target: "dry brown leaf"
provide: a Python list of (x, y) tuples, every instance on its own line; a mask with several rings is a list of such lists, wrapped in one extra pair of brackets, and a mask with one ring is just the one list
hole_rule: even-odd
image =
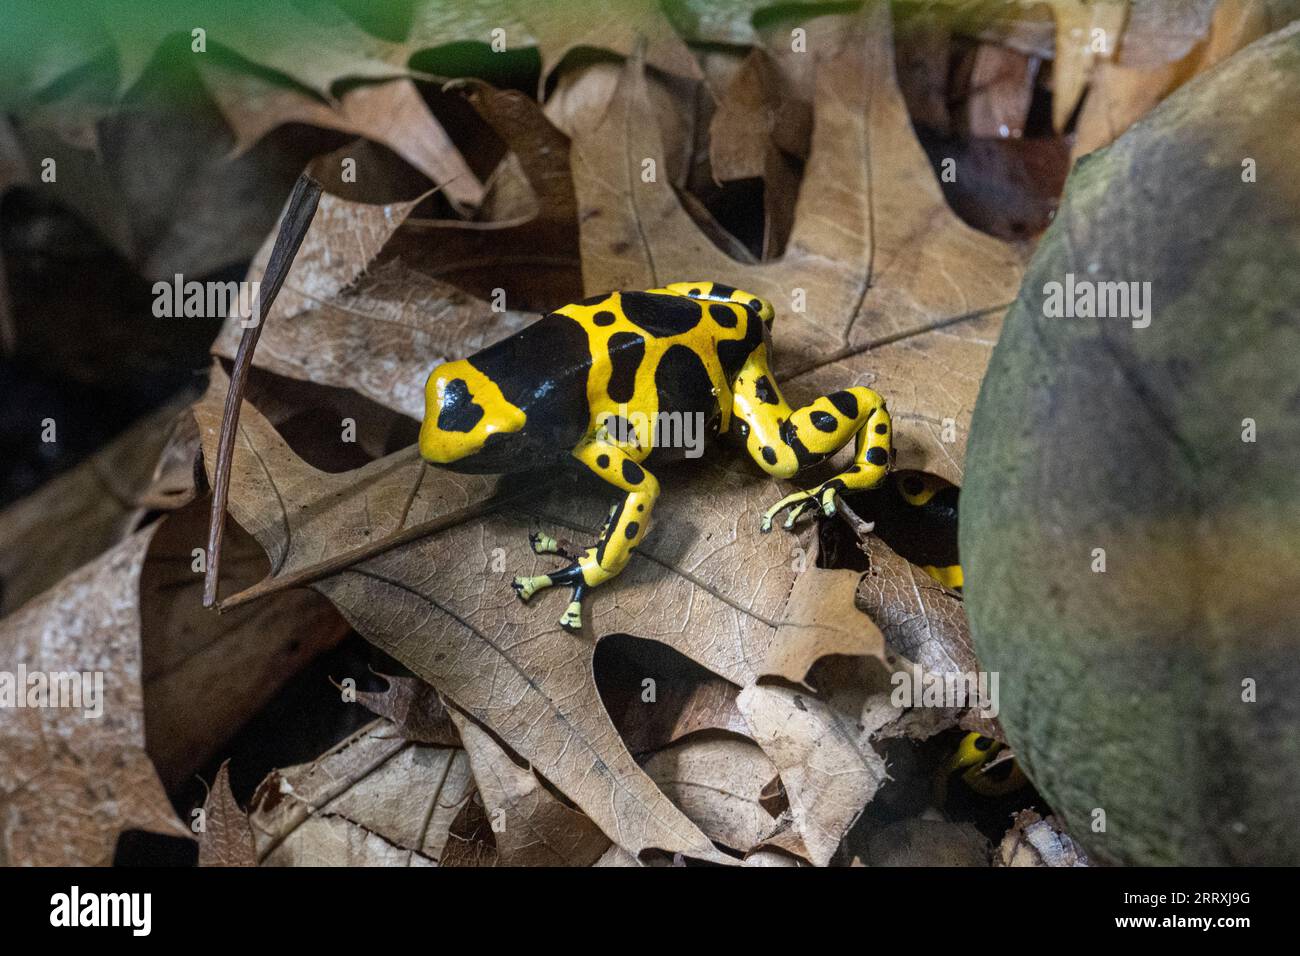
[(778, 129), (784, 130), (790, 118), (782, 113), (784, 104), (779, 76), (769, 54), (758, 48), (745, 59), (718, 106), (709, 127), (709, 157), (713, 176), (721, 182), (761, 177), (764, 182), (764, 228), (763, 259), (773, 258), (783, 246), (793, 224), (799, 183), (794, 165), (778, 144)]
[(773, 761), (785, 785), (790, 804), (790, 826), (785, 839), (772, 834), (764, 841), (803, 856), (816, 865), (827, 866), (851, 826), (886, 777), (884, 762), (869, 745), (870, 736), (880, 727), (856, 722), (842, 712), (806, 693), (780, 686), (752, 684), (742, 691), (737, 701), (750, 726), (752, 737)]
[(611, 51), (625, 56), (631, 53), (639, 40), (646, 44), (647, 61), (662, 71), (691, 79), (699, 78), (700, 70), (689, 50), (664, 17), (656, 0), (622, 0), (617, 4), (593, 5), (582, 0), (550, 0), (544, 6), (524, 0), (478, 0), (472, 7), (443, 0), (420, 0), (413, 15), (413, 24), (405, 41), (397, 46), (392, 61), (404, 65), (419, 50), (470, 39), (489, 44), (501, 30), (507, 50), (537, 46), (541, 57), (543, 88), (551, 71), (573, 50), (583, 48)]
[[(1300, 17), (1300, 4), (1294, 0), (1221, 0), (1215, 5), (1192, 1), (1181, 7), (1177, 4), (1138, 4), (1132, 16), (1147, 18), (1139, 23), (1130, 23), (1118, 63), (1103, 64), (1097, 71), (1080, 114), (1072, 154), (1075, 159), (1110, 143), (1176, 89), (1260, 37)], [(1161, 14), (1185, 25), (1185, 31), (1162, 34), (1157, 26)], [(1190, 20), (1178, 20), (1180, 9)]]
[(1129, 7), (1127, 0), (1047, 0), (1053, 10), (1056, 23), (1052, 84), (1053, 127), (1059, 132), (1064, 130), (1083, 96), (1092, 72), (1098, 63), (1110, 61), (1115, 58)]
[(455, 209), (470, 212), (481, 206), (486, 191), (409, 78), (355, 86), (334, 104), (292, 87), (273, 82), (260, 75), (235, 68), (220, 61), (200, 58), (199, 71), (235, 135), (232, 159), (242, 155), (276, 128), (296, 122), (349, 133), (385, 145), (440, 187)]
[(871, 565), (869, 572), (861, 576), (857, 589), (858, 606), (878, 624), (889, 647), (928, 672), (939, 673), (959, 672), (968, 673), (978, 670), (963, 604), (959, 595), (941, 585), (919, 568), (898, 555), (874, 535), (867, 535), (860, 540)]
[(529, 767), (520, 765), (483, 729), (453, 709), (450, 716), (459, 730), (471, 764), (474, 779), (493, 837), (497, 863), (508, 866), (589, 866), (596, 862), (610, 846), (610, 841), (588, 817), (557, 799)]
[(17, 707), (6, 701), (0, 711), (0, 862), (6, 865), (109, 865), (121, 832), (136, 829), (185, 838), (192, 836), (176, 817), (145, 749), (145, 725), (141, 695), (139, 579), (154, 528), (136, 533), (0, 622), (0, 694), (6, 681), (29, 700), (27, 682), (20, 683), (20, 668), (47, 674), (82, 673), (90, 676), (99, 703), (82, 697), (82, 707)]
[[(190, 413), (183, 403), (171, 403), (146, 417), (78, 466), (44, 484), (39, 490), (0, 512), (0, 614), (7, 614), (109, 548), (134, 529), (148, 510), (169, 510), (185, 503), (194, 493), (193, 480), (197, 439)], [(159, 462), (166, 449), (167, 461)]]
[(418, 745), (402, 739), (388, 722), (380, 720), (368, 725), (313, 762), (273, 772), (259, 787), (250, 807), (258, 858), (262, 866), (305, 865), (325, 866), (436, 865), (446, 844), (448, 830), (473, 788), (467, 755), (462, 749)]
[(645, 771), (679, 808), (716, 843), (743, 853), (750, 851), (772, 830), (775, 820), (759, 801), (764, 789), (777, 773), (776, 767), (761, 748), (748, 739), (731, 736), (698, 735), (679, 742), (653, 754), (643, 764)]
[(478, 794), (474, 793), (464, 804), (449, 829), (447, 842), (439, 862), (439, 866), (483, 868), (501, 865), (491, 822)]
[(434, 688), (418, 678), (380, 675), (389, 685), (381, 692), (356, 691), (357, 702), (376, 714), (392, 722), (398, 734), (411, 742), (453, 747), (462, 746), (457, 726)]
[(199, 865), (203, 867), (252, 867), (257, 863), (252, 830), (246, 813), (240, 808), (231, 791), (229, 779), (229, 760), (222, 763), (203, 808), (204, 826), (199, 835)]
[[(1207, 36), (1218, 0), (1139, 0), (1131, 3), (1118, 51), (1116, 62), (1125, 67), (1149, 68), (1179, 60)], [(1258, 0), (1251, 0), (1252, 4), (1258, 5)]]
[(778, 677), (795, 684), (804, 683), (810, 670), (817, 661), (829, 655), (870, 656), (884, 662), (884, 637), (871, 618), (849, 613), (848, 608), (854, 607), (861, 573), (845, 569), (825, 569), (811, 566), (797, 578), (784, 610), (784, 617), (762, 668), (762, 675)]

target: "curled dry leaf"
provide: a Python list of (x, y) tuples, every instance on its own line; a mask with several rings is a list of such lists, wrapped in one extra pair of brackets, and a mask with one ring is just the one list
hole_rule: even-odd
[(461, 746), (461, 738), (453, 719), (434, 688), (418, 678), (380, 675), (389, 685), (381, 692), (356, 691), (357, 703), (392, 722), (398, 734), (408, 741), (445, 746)]
[(199, 835), (199, 865), (205, 867), (248, 867), (257, 865), (253, 834), (247, 815), (239, 806), (231, 791), (229, 779), (229, 760), (222, 763), (203, 807), (204, 826)]
[(737, 701), (749, 724), (754, 739), (772, 760), (784, 782), (790, 804), (789, 827), (764, 841), (802, 856), (820, 867), (829, 864), (842, 839), (886, 777), (885, 763), (870, 746), (870, 737), (879, 727), (857, 722), (842, 711), (802, 691), (776, 685), (752, 684), (742, 691)]
[[(144, 748), (145, 728), (141, 694), (139, 581), (153, 527), (131, 536), (0, 622), (0, 821), (0, 863), (7, 865), (109, 865), (120, 833), (133, 828), (187, 839), (191, 834), (176, 817)], [(58, 693), (65, 706), (15, 706), (18, 699), (32, 704), (32, 687)], [(81, 675), (76, 685), (68, 681), (72, 674)]]
[(346, 132), (386, 146), (442, 189), (453, 206), (468, 213), (482, 205), (485, 190), (437, 118), (431, 112), (413, 81), (404, 78), (357, 86), (332, 103), (291, 86), (275, 83), (263, 76), (235, 68), (219, 61), (200, 58), (200, 73), (235, 135), (232, 158), (243, 154), (274, 129), (293, 122)]
[(385, 720), (369, 724), (313, 762), (272, 772), (254, 794), (250, 814), (260, 865), (370, 866), (375, 865), (405, 866), (436, 865), (443, 852), (449, 828), (473, 788), (468, 759), (463, 749), (420, 745), (402, 739)]
[[(1080, 114), (1072, 155), (1077, 158), (1109, 144), (1180, 86), (1266, 34), (1300, 17), (1300, 3), (1295, 0), (1221, 0), (1216, 4), (1203, 0), (1184, 3), (1144, 3), (1135, 5), (1117, 63), (1102, 64), (1097, 71)], [(1173, 23), (1174, 29), (1164, 33), (1165, 22)]]
[(764, 807), (760, 799), (766, 786), (778, 773), (771, 759), (752, 741), (740, 737), (703, 734), (682, 740), (651, 755), (643, 764), (645, 771), (679, 808), (716, 843), (743, 853), (753, 850), (775, 825), (775, 819)]
[(1087, 855), (1061, 827), (1055, 816), (1044, 817), (1032, 810), (1023, 810), (1015, 815), (1013, 825), (1004, 836), (997, 850), (996, 863), (1001, 866), (1018, 867), (1073, 867), (1090, 865)]
[[(453, 709), (450, 716), (461, 734), (491, 836), (495, 862), (507, 866), (590, 866), (610, 848), (610, 841), (587, 816), (558, 799), (526, 764), (522, 766), (483, 729)], [(469, 861), (459, 857), (460, 866)]]
[(877, 537), (868, 534), (859, 540), (872, 566), (858, 581), (856, 597), (859, 607), (878, 623), (890, 648), (927, 671), (935, 673), (970, 672), (978, 670), (961, 596), (937, 583), (923, 571), (894, 552)]

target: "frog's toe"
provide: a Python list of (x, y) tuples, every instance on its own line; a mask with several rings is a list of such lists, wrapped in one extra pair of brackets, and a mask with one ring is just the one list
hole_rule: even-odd
[(819, 506), (818, 500), (810, 495), (794, 505), (790, 510), (783, 525), (784, 528), (788, 530), (793, 528), (797, 521), (806, 514), (815, 511)]
[(822, 512), (825, 517), (833, 517), (837, 511), (837, 488), (830, 487), (822, 490), (819, 496), (820, 507)]
[[(780, 512), (789, 507), (796, 506), (807, 498), (807, 492), (797, 492), (783, 498), (765, 512), (760, 522), (760, 530), (765, 533), (771, 530), (773, 520)], [(792, 521), (788, 519), (784, 527), (790, 528)]]
[(559, 620), (560, 627), (572, 633), (580, 632), (582, 625), (582, 608), (580, 600), (574, 599), (568, 605), (564, 613)]
[(556, 539), (549, 535), (542, 532), (532, 532), (529, 536), (530, 547), (534, 553), (539, 555), (554, 554), (564, 554), (563, 550)]
[(518, 596), (522, 601), (526, 602), (538, 591), (550, 586), (554, 583), (551, 577), (547, 575), (529, 576), (530, 577), (516, 576), (512, 582), (512, 586)]

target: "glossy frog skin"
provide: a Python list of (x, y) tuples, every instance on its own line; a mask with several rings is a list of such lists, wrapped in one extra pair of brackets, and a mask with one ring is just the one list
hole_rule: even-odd
[(565, 554), (551, 537), (534, 533), (529, 540), (536, 554), (559, 554), (571, 562), (555, 574), (515, 578), (513, 586), (522, 600), (551, 585), (570, 585), (573, 595), (559, 623), (569, 631), (581, 628), (581, 601), (588, 590), (618, 576), (647, 532), (660, 485), (644, 464), (654, 451), (656, 462), (672, 456), (673, 448), (655, 448), (657, 415), (700, 415), (708, 433), (735, 435), (761, 469), (781, 479), (821, 461), (856, 439), (854, 460), (846, 470), (813, 489), (786, 496), (763, 515), (761, 529), (768, 532), (775, 515), (790, 508), (785, 527), (817, 509), (833, 515), (838, 493), (870, 489), (883, 481), (891, 460), (891, 423), (883, 399), (869, 388), (849, 387), (793, 410), (782, 396), (768, 363), (774, 310), (769, 302), (718, 282), (677, 282), (659, 290), (614, 292), (560, 308), (477, 355), (435, 367), (426, 384), (426, 413), (418, 442), (422, 456), (436, 466), (476, 473), (507, 473), (575, 459), (626, 496), (614, 508), (596, 544), (577, 557)]

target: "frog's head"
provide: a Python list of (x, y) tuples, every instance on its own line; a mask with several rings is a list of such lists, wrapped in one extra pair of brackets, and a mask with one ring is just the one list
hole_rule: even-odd
[(519, 430), (527, 420), (525, 413), (505, 399), (496, 383), (468, 361), (461, 360), (443, 364), (434, 369), (426, 384), (426, 411), (419, 439), (420, 454), (427, 460), (440, 466), (477, 461), (485, 467), (496, 464), (493, 452), (502, 452), (500, 441), (489, 441)]
[(710, 301), (733, 302), (746, 306), (756, 313), (766, 326), (770, 326), (775, 314), (772, 304), (768, 301), (748, 292), (718, 282), (702, 281), (672, 283), (664, 288), (671, 293)]

